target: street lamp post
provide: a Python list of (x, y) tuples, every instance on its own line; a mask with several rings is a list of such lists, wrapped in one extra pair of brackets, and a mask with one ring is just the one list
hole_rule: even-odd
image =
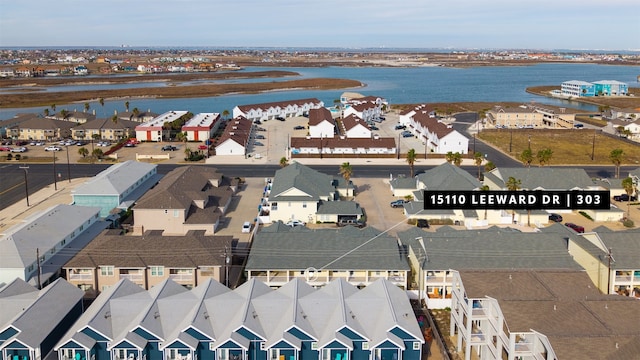
[(20, 166), (19, 168), (24, 170), (24, 176), (25, 186), (26, 198), (27, 206), (29, 206), (29, 197), (28, 184), (28, 180), (27, 175), (28, 171), (27, 171), (29, 167), (25, 165), (24, 166)]
[(53, 166), (54, 184), (54, 189), (57, 190), (57, 181), (56, 164), (56, 151), (52, 151), (53, 157)]
[(67, 164), (68, 176), (68, 180), (70, 184), (71, 181), (70, 168), (69, 151), (68, 146), (66, 146)]

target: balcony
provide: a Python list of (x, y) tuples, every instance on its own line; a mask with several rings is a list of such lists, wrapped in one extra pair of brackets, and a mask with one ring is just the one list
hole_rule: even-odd
[(169, 273), (169, 278), (175, 281), (190, 282), (193, 280), (193, 275), (192, 273), (186, 274), (188, 273), (182, 274), (177, 274), (171, 273), (170, 275)]
[(69, 273), (67, 276), (69, 281), (91, 281), (94, 279), (94, 275), (91, 273)]
[(139, 273), (120, 273), (119, 276), (120, 279), (127, 279), (133, 282), (141, 282), (143, 279), (143, 274)]

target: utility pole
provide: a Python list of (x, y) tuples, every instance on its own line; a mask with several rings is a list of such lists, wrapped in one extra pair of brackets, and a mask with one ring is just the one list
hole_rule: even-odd
[(594, 160), (595, 148), (596, 131), (596, 129), (594, 129), (593, 139), (592, 146), (592, 151), (591, 158), (592, 162)]
[(611, 265), (612, 261), (615, 261), (612, 256), (612, 248), (608, 248), (608, 252), (606, 256), (607, 256), (608, 262), (608, 269), (607, 288), (607, 294), (610, 294), (611, 292), (610, 286), (611, 282)]
[(19, 168), (24, 170), (24, 174), (25, 188), (26, 196), (27, 208), (29, 205), (29, 198), (28, 183), (27, 174), (29, 167), (25, 165), (24, 166), (20, 166)]
[(54, 184), (54, 190), (57, 190), (57, 181), (56, 164), (56, 151), (52, 151), (53, 157), (53, 166)]
[(512, 150), (513, 135), (513, 131), (511, 128), (510, 132), (510, 136), (509, 151), (511, 154)]
[(37, 271), (37, 281), (38, 289), (41, 289), (41, 268), (40, 261), (39, 248), (36, 248), (36, 253)]
[(68, 146), (66, 146), (67, 164), (68, 175), (68, 179), (69, 183), (71, 182), (70, 167), (69, 155), (69, 151)]
[(229, 270), (230, 262), (231, 258), (228, 253), (228, 246), (225, 245), (225, 248), (224, 253), (222, 256), (224, 257), (225, 267), (225, 283), (228, 288), (229, 286)]

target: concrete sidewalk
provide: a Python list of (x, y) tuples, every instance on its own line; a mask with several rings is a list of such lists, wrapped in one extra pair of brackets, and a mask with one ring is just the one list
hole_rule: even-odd
[(59, 204), (71, 204), (73, 200), (71, 192), (74, 188), (88, 180), (88, 178), (77, 178), (70, 181), (58, 181), (57, 185), (51, 184), (40, 190), (34, 193), (29, 193), (28, 200), (29, 205), (27, 207), (27, 199), (25, 198), (5, 208), (0, 210), (0, 234), (9, 228), (21, 222), (25, 219), (37, 213)]

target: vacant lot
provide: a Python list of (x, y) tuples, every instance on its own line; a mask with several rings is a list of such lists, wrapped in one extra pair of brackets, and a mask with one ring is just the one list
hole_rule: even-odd
[[(551, 165), (570, 164), (612, 164), (609, 155), (612, 150), (618, 148), (623, 150), (625, 155), (623, 165), (640, 164), (640, 145), (630, 143), (603, 133), (598, 130), (579, 129), (561, 130), (485, 130), (477, 134), (479, 138), (491, 144), (495, 147), (517, 159), (523, 150), (527, 149), (530, 144), (534, 157), (533, 165), (539, 164), (535, 158), (538, 151), (547, 148), (551, 149), (553, 153), (551, 160)], [(594, 156), (592, 161), (591, 157), (593, 152)], [(512, 151), (509, 153), (510, 145)]]

